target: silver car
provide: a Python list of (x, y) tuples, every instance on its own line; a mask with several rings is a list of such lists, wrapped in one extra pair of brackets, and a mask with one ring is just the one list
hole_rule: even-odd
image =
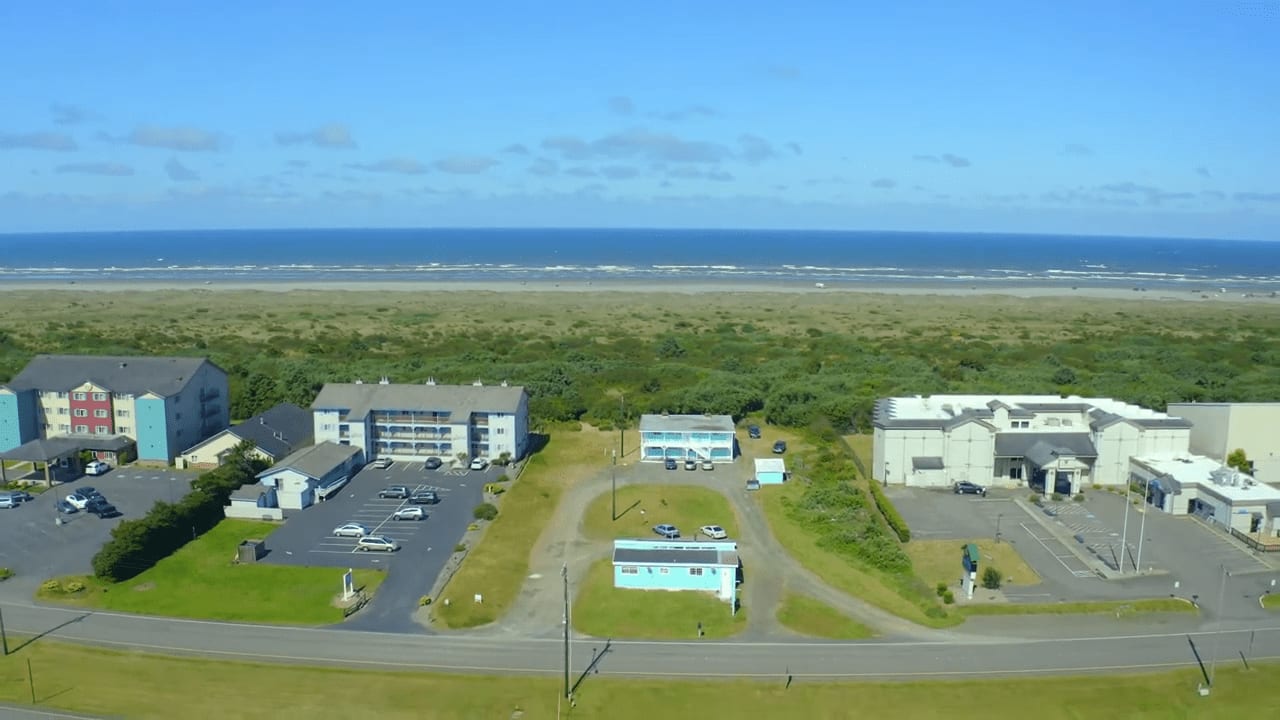
[(369, 535), (371, 531), (367, 526), (357, 523), (347, 523), (334, 529), (333, 535), (339, 537), (363, 537)]
[(392, 514), (391, 520), (398, 521), (407, 520), (412, 521), (425, 520), (426, 514), (422, 507), (419, 506), (403, 507)]
[(377, 550), (391, 552), (397, 551), (400, 547), (396, 541), (388, 537), (382, 536), (368, 536), (359, 538), (356, 548), (361, 551)]

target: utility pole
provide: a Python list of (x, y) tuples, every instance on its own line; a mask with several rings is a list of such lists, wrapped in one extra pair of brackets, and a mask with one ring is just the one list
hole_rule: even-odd
[(1223, 605), (1226, 581), (1230, 574), (1224, 563), (1221, 567), (1222, 571), (1217, 609), (1217, 617), (1218, 626), (1214, 641), (1213, 654), (1209, 676), (1209, 686), (1211, 689), (1214, 685), (1221, 637), (1223, 627), (1224, 615)]
[(7, 642), (7, 635), (5, 631), (2, 612), (0, 610), (0, 646), (2, 646), (3, 654), (6, 657), (9, 653)]
[(625, 427), (626, 423), (625, 402), (625, 394), (620, 394), (621, 418), (619, 425), (620, 435), (620, 449), (619, 454), (625, 458)]
[(613, 465), (611, 468), (611, 520), (616, 521), (617, 517), (616, 510), (616, 464), (617, 456), (615, 452), (613, 459)]
[(567, 699), (571, 697), (570, 674), (570, 612), (567, 561), (562, 567), (562, 574), (564, 594), (564, 697)]
[(1140, 574), (1141, 568), (1142, 551), (1145, 537), (1145, 522), (1147, 515), (1150, 511), (1150, 506), (1147, 500), (1149, 493), (1149, 484), (1150, 480), (1148, 477), (1144, 482), (1144, 490), (1142, 500), (1142, 517), (1140, 523), (1137, 555), (1135, 561), (1135, 571)]
[(1127, 545), (1127, 528), (1130, 503), (1130, 496), (1132, 480), (1132, 475), (1126, 477), (1125, 484), (1126, 489), (1124, 503), (1125, 507), (1123, 524), (1122, 525), (1122, 539), (1118, 564), (1118, 572), (1122, 574), (1128, 550)]

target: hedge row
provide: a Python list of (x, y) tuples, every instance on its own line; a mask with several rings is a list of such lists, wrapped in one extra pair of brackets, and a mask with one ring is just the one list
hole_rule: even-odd
[(252, 445), (242, 446), (234, 451), (226, 464), (203, 475), (193, 482), (193, 491), (177, 503), (158, 501), (143, 518), (123, 521), (112, 530), (111, 538), (93, 558), (92, 565), (95, 576), (106, 581), (119, 582), (133, 577), (150, 568), (217, 524), (224, 516), (223, 509), (232, 493), (243, 485), (252, 482), (256, 473), (265, 467), (261, 461), (250, 459), (246, 455)]
[(898, 537), (901, 542), (905, 543), (910, 541), (911, 534), (909, 528), (890, 500), (885, 494), (881, 486), (873, 480), (869, 480), (868, 485), (876, 506), (890, 527)]

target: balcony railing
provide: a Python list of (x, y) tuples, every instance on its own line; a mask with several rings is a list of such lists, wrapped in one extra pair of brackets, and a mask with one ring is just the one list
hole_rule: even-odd
[(447, 424), (451, 422), (449, 414), (421, 413), (374, 413), (373, 420), (376, 424), (399, 423), (428, 424)]

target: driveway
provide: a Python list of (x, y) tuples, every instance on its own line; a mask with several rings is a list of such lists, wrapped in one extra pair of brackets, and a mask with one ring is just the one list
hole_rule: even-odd
[[(92, 573), (91, 559), (109, 537), (111, 529), (123, 520), (140, 518), (159, 500), (178, 501), (190, 490), (190, 484), (199, 474), (168, 469), (137, 469), (127, 466), (96, 477), (84, 477), (72, 482), (58, 484), (19, 507), (0, 511), (0, 566), (11, 568), (16, 576), (0, 584), (0, 591), (5, 597), (29, 599), (43, 580), (53, 576)], [(92, 486), (104, 494), (123, 514), (119, 518), (103, 519), (82, 512), (62, 517), (63, 523), (58, 525), (55, 501), (83, 486)]]
[[(385, 470), (366, 465), (337, 495), (304, 510), (287, 511), (285, 524), (270, 535), (267, 542), (269, 552), (262, 562), (301, 566), (386, 568), (387, 576), (371, 603), (344, 624), (344, 628), (389, 632), (421, 632), (423, 628), (411, 619), (421, 596), (428, 592), (470, 524), (474, 507), (483, 501), (483, 486), (503, 472), (501, 468), (473, 472), (463, 469), (424, 470), (421, 463), (396, 463)], [(391, 521), (394, 511), (409, 504), (402, 500), (378, 498), (378, 490), (391, 485), (404, 485), (410, 488), (435, 490), (440, 498), (439, 504), (423, 506), (429, 516), (423, 521)], [(333, 537), (333, 529), (351, 521), (368, 526), (373, 534), (393, 537), (402, 547), (397, 553), (357, 552), (355, 539)]]

